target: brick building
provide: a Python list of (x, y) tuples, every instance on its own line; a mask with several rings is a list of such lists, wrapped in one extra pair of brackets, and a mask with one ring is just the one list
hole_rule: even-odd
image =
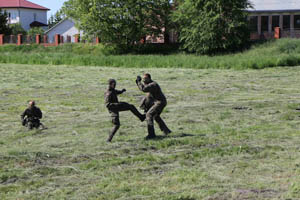
[(252, 4), (253, 8), (247, 9), (250, 14), (249, 19), (250, 22), (251, 36), (252, 39), (265, 39), (274, 37), (274, 33), (275, 27), (280, 27), (281, 33), (281, 37), (295, 37), (300, 38), (300, 0), (249, 0)]

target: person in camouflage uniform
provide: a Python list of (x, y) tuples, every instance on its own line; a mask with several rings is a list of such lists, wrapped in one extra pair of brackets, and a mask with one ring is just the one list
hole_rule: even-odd
[(151, 97), (150, 93), (147, 93), (145, 97), (142, 98), (140, 106), (141, 109), (144, 110), (145, 115), (146, 114), (150, 108), (154, 105), (154, 100), (152, 96)]
[(36, 107), (36, 105), (35, 101), (30, 101), (29, 104), (28, 108), (23, 112), (21, 116), (22, 124), (24, 126), (28, 127), (30, 130), (34, 128), (39, 128), (41, 125), (43, 128), (42, 122), (41, 124), (40, 119), (42, 119), (42, 110), (41, 112), (40, 108)]
[(160, 116), (160, 115), (167, 104), (167, 100), (160, 87), (156, 82), (151, 79), (151, 75), (149, 74), (145, 74), (143, 78), (143, 84), (140, 76), (138, 76), (136, 81), (138, 88), (142, 91), (149, 94), (143, 99), (143, 101), (141, 107), (145, 110), (146, 114), (147, 125), (148, 131), (148, 135), (145, 139), (151, 139), (156, 137), (154, 126), (154, 120), (158, 123), (160, 130), (166, 135), (170, 134), (172, 132), (171, 131), (167, 126)]
[(118, 94), (119, 95), (127, 91), (126, 90), (126, 89), (121, 90), (116, 90), (116, 80), (112, 79), (111, 78), (108, 82), (108, 88), (106, 92), (105, 93), (105, 103), (106, 107), (111, 115), (112, 121), (112, 122), (114, 126), (109, 135), (109, 137), (106, 142), (111, 142), (114, 136), (120, 127), (119, 112), (126, 111), (130, 111), (138, 118), (142, 121), (144, 121), (146, 117), (137, 110), (135, 106), (126, 102), (119, 102), (118, 98)]

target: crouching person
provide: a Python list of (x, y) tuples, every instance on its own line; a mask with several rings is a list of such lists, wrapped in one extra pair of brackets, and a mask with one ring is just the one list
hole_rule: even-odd
[(131, 111), (140, 121), (144, 121), (146, 117), (146, 116), (142, 114), (137, 110), (135, 106), (126, 102), (119, 102), (118, 99), (118, 95), (119, 95), (127, 91), (124, 89), (120, 91), (115, 89), (116, 87), (116, 80), (112, 79), (111, 78), (108, 82), (108, 88), (105, 94), (105, 101), (106, 107), (111, 115), (113, 125), (114, 125), (111, 131), (107, 140), (107, 142), (111, 142), (114, 136), (120, 127), (119, 112), (126, 111)]
[(36, 128), (36, 129), (40, 128), (40, 126), (44, 127), (42, 123), (41, 124), (40, 119), (42, 119), (42, 112), (36, 105), (35, 101), (30, 101), (27, 109), (23, 112), (21, 116), (22, 124), (23, 126), (28, 127), (31, 131), (31, 129)]

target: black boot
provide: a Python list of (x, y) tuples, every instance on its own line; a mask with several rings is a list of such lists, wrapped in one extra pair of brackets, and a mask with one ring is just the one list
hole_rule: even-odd
[(146, 117), (146, 114), (142, 114), (139, 118), (141, 121), (141, 122), (145, 121)]
[(168, 129), (163, 130), (163, 133), (166, 135), (168, 135), (172, 133), (172, 131), (171, 130), (167, 128)]
[(109, 138), (108, 137), (107, 142), (111, 142), (114, 136), (118, 130), (120, 126), (114, 126), (110, 133)]
[(156, 137), (155, 133), (154, 126), (150, 125), (147, 126), (148, 130), (148, 136), (145, 138), (146, 140), (153, 139)]
[(135, 116), (139, 118), (142, 123), (146, 118), (146, 115), (144, 114), (142, 114), (137, 110), (135, 106), (131, 105), (130, 106), (130, 110)]
[(165, 135), (168, 135), (173, 132), (167, 127), (167, 126), (160, 116), (157, 116), (155, 119), (155, 120), (158, 124), (160, 129)]

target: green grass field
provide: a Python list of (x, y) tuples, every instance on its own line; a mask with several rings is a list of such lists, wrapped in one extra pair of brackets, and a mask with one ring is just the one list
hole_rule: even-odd
[[(296, 66), (300, 66), (300, 40), (296, 39), (280, 39), (282, 40), (269, 41), (259, 44), (254, 44), (246, 51), (229, 54), (210, 56), (203, 55), (187, 54), (182, 51), (173, 51), (171, 47), (165, 46), (154, 46), (142, 54), (134, 54), (118, 55), (112, 51), (110, 46), (105, 48), (103, 45), (77, 44), (66, 44), (56, 47), (44, 47), (41, 45), (22, 45), (24, 46), (8, 45), (0, 46), (0, 63), (28, 64), (31, 65), (58, 65), (81, 66), (101, 66), (127, 68), (176, 68), (180, 69), (184, 68), (197, 69), (236, 69), (240, 70), (247, 69), (260, 69), (276, 67)], [(162, 52), (166, 54), (158, 54)], [(155, 52), (157, 54), (151, 54)]]
[[(127, 88), (127, 93), (120, 96), (120, 100), (130, 102), (137, 106), (143, 94), (135, 87), (135, 77), (145, 71), (137, 68), (79, 67), (0, 64), (0, 199), (26, 199), (30, 200), (39, 199), (159, 200), (192, 200), (205, 199), (209, 200), (246, 199), (300, 199), (300, 110), (300, 90), (300, 67), (286, 68), (272, 68), (261, 70), (219, 70), (211, 69), (199, 70), (170, 68), (166, 69), (147, 69), (160, 84), (168, 99), (169, 103), (162, 116), (174, 133), (165, 138), (157, 129), (158, 140), (145, 141), (146, 131), (146, 123), (141, 123), (128, 112), (121, 114), (121, 128), (111, 145), (105, 142), (111, 128), (110, 117), (104, 106), (103, 96), (108, 78), (118, 79), (118, 89)], [(43, 122), (49, 129), (28, 131), (20, 123), (20, 115), (30, 99), (35, 99), (44, 114)]]

